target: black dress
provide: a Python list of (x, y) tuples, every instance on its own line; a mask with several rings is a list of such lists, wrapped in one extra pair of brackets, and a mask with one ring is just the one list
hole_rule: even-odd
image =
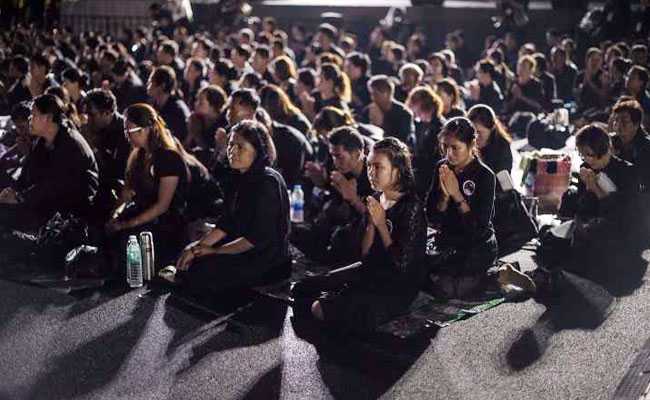
[(493, 225), (495, 190), (495, 177), (492, 171), (481, 161), (477, 158), (467, 165), (463, 171), (457, 175), (461, 192), (468, 203), (471, 210), (463, 215), (451, 199), (448, 208), (442, 212), (438, 211), (437, 204), (442, 194), (439, 181), (439, 166), (447, 161), (443, 159), (434, 170), (431, 188), (426, 202), (428, 222), (438, 228), (440, 232), (435, 244), (438, 249), (455, 249), (455, 256), (441, 269), (440, 273), (458, 276), (469, 275), (482, 275), (495, 263), (497, 254), (497, 244)]
[[(389, 248), (385, 248), (378, 231), (367, 255), (361, 259), (362, 265), (351, 273), (345, 274), (344, 278), (334, 276), (331, 282), (323, 282), (326, 289), (332, 290), (339, 286), (335, 293), (320, 299), (325, 320), (345, 329), (362, 332), (372, 331), (383, 323), (405, 312), (417, 294), (424, 277), (423, 261), (425, 256), (426, 240), (426, 220), (422, 204), (415, 193), (406, 193), (386, 212), (387, 223), (393, 243)], [(359, 222), (365, 227), (368, 219)], [(379, 194), (374, 196), (379, 200)]]
[(227, 233), (227, 237), (218, 244), (224, 244), (241, 237), (245, 238), (255, 247), (243, 253), (231, 255), (208, 255), (195, 260), (186, 272), (179, 275), (184, 286), (194, 293), (219, 292), (229, 289), (246, 287), (255, 284), (268, 270), (290, 262), (288, 239), (290, 227), (288, 194), (284, 180), (278, 172), (268, 167), (253, 168), (243, 175), (233, 171), (229, 177), (223, 181), (226, 207), (224, 216), (216, 223), (216, 227)]

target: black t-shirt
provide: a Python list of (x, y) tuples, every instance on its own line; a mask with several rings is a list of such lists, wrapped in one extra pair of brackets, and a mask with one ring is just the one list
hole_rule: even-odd
[(175, 176), (179, 178), (179, 181), (169, 208), (167, 213), (182, 214), (185, 209), (186, 195), (188, 180), (188, 169), (186, 164), (180, 154), (175, 151), (166, 149), (159, 149), (153, 154), (150, 167), (148, 171), (143, 171), (149, 176), (145, 178), (141, 175), (137, 178), (133, 190), (136, 192), (134, 201), (140, 209), (147, 209), (157, 202), (161, 178)]
[(190, 115), (190, 110), (183, 100), (175, 96), (171, 96), (162, 108), (160, 108), (159, 113), (167, 125), (173, 135), (179, 139), (182, 142), (187, 135), (187, 120)]
[(489, 241), (494, 236), (493, 218), (496, 180), (492, 171), (478, 159), (473, 160), (457, 177), (459, 182), (460, 190), (470, 207), (470, 211), (463, 215), (451, 198), (448, 208), (443, 212), (438, 211), (437, 204), (442, 194), (439, 181), (439, 166), (446, 162), (445, 158), (436, 166), (432, 179), (432, 186), (429, 192), (426, 204), (429, 224), (439, 225), (441, 233), (441, 242), (461, 248), (471, 248)]
[(324, 100), (319, 92), (317, 90), (312, 94), (315, 100), (314, 107), (314, 114), (318, 114), (323, 108), (330, 106), (337, 108), (344, 111), (349, 111), (349, 107), (347, 103), (341, 99), (337, 97), (333, 97), (326, 100)]
[(289, 256), (288, 243), (288, 238), (290, 226), (289, 213), (289, 200), (287, 192), (287, 187), (281, 175), (270, 167), (253, 169), (242, 175), (231, 170), (230, 175), (223, 187), (225, 198), (226, 211), (222, 219), (217, 223), (217, 227), (227, 233), (229, 239), (233, 240), (239, 237), (245, 237), (255, 247), (242, 254), (251, 257), (252, 268), (263, 262), (265, 266), (278, 264), (287, 261)]

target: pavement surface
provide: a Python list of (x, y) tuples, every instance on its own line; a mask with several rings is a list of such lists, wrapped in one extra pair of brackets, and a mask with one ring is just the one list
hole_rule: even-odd
[[(568, 274), (558, 298), (546, 305), (531, 299), (520, 303), (507, 303), (443, 329), (424, 341), (369, 347), (353, 339), (316, 346), (297, 337), (290, 320), (291, 309), (277, 302), (259, 300), (229, 320), (192, 310), (166, 293), (147, 293), (146, 289), (86, 294), (74, 297), (49, 290), (0, 280), (0, 400), (39, 399), (369, 399), (610, 399), (648, 337), (650, 321), (647, 317), (650, 291), (647, 281), (649, 252), (639, 255), (617, 255), (616, 263), (600, 268), (600, 273), (586, 278)], [(530, 252), (521, 251), (508, 258), (519, 261), (526, 270), (534, 267)]]

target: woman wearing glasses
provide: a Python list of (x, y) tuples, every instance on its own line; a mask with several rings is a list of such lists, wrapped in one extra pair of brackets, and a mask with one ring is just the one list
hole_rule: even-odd
[(470, 120), (463, 117), (457, 117), (449, 120), (443, 127), (438, 137), (443, 158), (435, 168), (426, 204), (429, 224), (437, 228), (439, 233), (435, 240), (436, 250), (442, 255), (433, 264), (431, 278), (436, 293), (445, 297), (463, 296), (475, 289), (482, 280), (487, 270), (494, 265), (497, 255), (497, 245), (493, 225), (495, 190), (495, 174), (478, 158), (477, 133)]
[(186, 206), (186, 198), (192, 174), (192, 169), (205, 170), (204, 166), (195, 158), (187, 153), (179, 142), (174, 139), (162, 118), (151, 106), (144, 104), (136, 104), (126, 108), (124, 132), (133, 149), (127, 163), (125, 187), (121, 194), (118, 208), (106, 227), (109, 234), (116, 234), (120, 236), (118, 254), (122, 255), (128, 235), (144, 231), (152, 231), (156, 243), (161, 243), (156, 249), (158, 264), (171, 262), (182, 248), (185, 241), (182, 233), (185, 229), (184, 213)]

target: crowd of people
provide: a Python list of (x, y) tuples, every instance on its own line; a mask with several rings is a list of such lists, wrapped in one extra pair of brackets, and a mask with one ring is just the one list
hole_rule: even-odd
[[(458, 283), (477, 288), (485, 279), (499, 256), (494, 204), (514, 166), (508, 117), (520, 112), (547, 113), (575, 101), (576, 144), (583, 161), (576, 189), (567, 193), (562, 215), (574, 223), (568, 243), (574, 255), (598, 241), (623, 243), (646, 228), (644, 198), (650, 189), (650, 97), (648, 93), (648, 38), (632, 37), (586, 44), (585, 59), (578, 59), (576, 41), (570, 34), (547, 34), (548, 43), (521, 42), (515, 33), (486, 38), (484, 50), (474, 58), (466, 48), (462, 31), (451, 32), (441, 50), (417, 30), (402, 44), (392, 38), (390, 30), (377, 25), (364, 48), (355, 34), (323, 22), (313, 33), (300, 26), (282, 27), (272, 18), (249, 18), (246, 26), (215, 32), (190, 32), (186, 26), (125, 30), (117, 37), (97, 32), (75, 34), (64, 28), (45, 30), (22, 26), (0, 33), (0, 115), (10, 115), (13, 128), (0, 137), (4, 152), (0, 158), (0, 227), (4, 230), (36, 230), (56, 212), (74, 214), (102, 233), (98, 243), (112, 261), (106, 275), (124, 275), (127, 236), (143, 231), (153, 231), (159, 268), (167, 265), (165, 279), (199, 294), (253, 285), (271, 270), (291, 263), (291, 245), (311, 259), (331, 266), (362, 262), (355, 272), (329, 279), (308, 280), (294, 288), (296, 296), (305, 299), (305, 313), (318, 320), (368, 330), (406, 309), (422, 286), (441, 296), (463, 295)], [(305, 192), (306, 223), (291, 225), (288, 189), (300, 184)], [(206, 219), (215, 226), (200, 239), (189, 242), (188, 225)], [(426, 248), (435, 231), (434, 252)], [(334, 294), (319, 298), (323, 289)]]

